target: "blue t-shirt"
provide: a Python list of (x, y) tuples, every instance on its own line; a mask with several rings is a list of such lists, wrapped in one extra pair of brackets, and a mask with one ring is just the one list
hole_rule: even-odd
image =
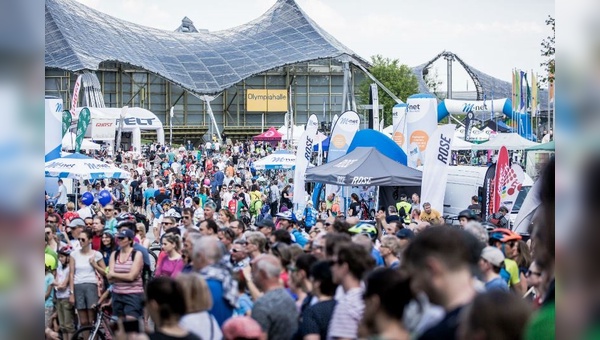
[(238, 297), (238, 306), (235, 310), (235, 315), (241, 316), (245, 316), (248, 311), (252, 310), (253, 306), (253, 302), (248, 294), (245, 293)]
[(485, 282), (485, 287), (486, 291), (501, 291), (508, 292), (509, 290), (507, 283), (500, 277), (498, 277), (494, 279), (486, 283)]
[(300, 231), (294, 229), (291, 233), (292, 234), (294, 239), (295, 239), (295, 242), (303, 248), (304, 248), (308, 241)]
[(156, 190), (155, 188), (149, 188), (145, 190), (144, 194), (144, 198), (147, 203), (149, 200), (149, 198), (154, 197), (154, 194)]
[[(45, 277), (45, 293), (47, 292), (48, 288), (54, 281), (54, 277), (51, 273), (47, 273)], [(45, 308), (53, 308), (54, 306), (53, 302), (54, 294), (54, 289), (52, 289), (48, 299), (45, 300)]]
[(379, 250), (373, 248), (371, 254), (373, 258), (374, 258), (376, 262), (376, 266), (385, 266), (385, 263), (383, 259), (380, 254)]
[(223, 323), (233, 315), (234, 308), (223, 298), (223, 289), (221, 281), (213, 279), (207, 279), (206, 281), (212, 296), (213, 304), (210, 313), (214, 316), (220, 327), (222, 327)]

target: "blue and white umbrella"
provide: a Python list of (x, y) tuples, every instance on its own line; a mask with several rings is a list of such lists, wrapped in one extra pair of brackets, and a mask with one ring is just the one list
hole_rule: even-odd
[(75, 153), (67, 156), (52, 160), (45, 163), (45, 177), (64, 178), (77, 179), (77, 180), (110, 178), (125, 179), (130, 177), (129, 172), (114, 166), (79, 153)]
[(265, 170), (288, 169), (294, 169), (296, 162), (296, 158), (295, 154), (285, 150), (281, 150), (273, 153), (253, 163), (256, 170)]

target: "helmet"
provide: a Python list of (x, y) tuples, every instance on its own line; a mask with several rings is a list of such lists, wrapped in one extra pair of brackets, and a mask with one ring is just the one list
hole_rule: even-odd
[(373, 240), (377, 238), (377, 233), (378, 235), (377, 229), (373, 224), (367, 223), (359, 223), (351, 228), (347, 231), (353, 234), (363, 234), (367, 235)]
[(69, 256), (73, 249), (72, 248), (70, 245), (65, 245), (58, 250), (58, 254), (62, 255)]
[(176, 219), (178, 222), (181, 218), (181, 214), (174, 209), (171, 209), (164, 213), (165, 218), (166, 217), (172, 217)]
[(481, 224), (486, 230), (489, 233), (493, 230), (497, 228), (498, 227), (490, 222), (484, 221), (485, 222), (481, 222)]
[(45, 267), (47, 267), (51, 269), (51, 270), (55, 270), (57, 266), (56, 260), (53, 256), (49, 254), (45, 254)]
[(497, 240), (503, 243), (509, 242), (512, 241), (517, 241), (522, 239), (522, 237), (518, 234), (508, 229), (504, 228), (496, 228), (491, 231), (490, 234), (489, 238), (495, 240)]
[(463, 217), (467, 219), (468, 221), (473, 220), (477, 220), (477, 216), (476, 215), (472, 210), (468, 209), (461, 211), (458, 215), (458, 217), (459, 219)]
[(120, 227), (126, 226), (131, 228), (135, 227), (136, 222), (137, 222), (136, 218), (133, 214), (129, 213), (121, 213), (116, 217), (117, 223), (117, 229), (122, 228)]

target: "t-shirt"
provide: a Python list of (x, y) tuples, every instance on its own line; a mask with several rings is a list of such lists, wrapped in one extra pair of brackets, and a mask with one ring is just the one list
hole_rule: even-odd
[(333, 315), (334, 309), (336, 305), (336, 300), (331, 300), (319, 302), (307, 308), (302, 314), (300, 320), (300, 324), (298, 332), (298, 338), (303, 338), (307, 335), (312, 334), (319, 334), (321, 339), (326, 339), (327, 336), (328, 326)]
[(424, 209), (420, 215), (420, 219), (423, 221), (428, 222), (431, 224), (441, 223), (441, 214), (436, 210), (432, 208), (431, 213), (427, 214)]
[(352, 209), (352, 215), (350, 216), (358, 216), (360, 208), (360, 203), (356, 202), (352, 202), (349, 207), (349, 209)]
[(154, 275), (155, 277), (164, 276), (168, 276), (173, 278), (180, 273), (183, 268), (184, 264), (182, 256), (175, 260), (172, 260), (166, 257), (160, 262), (160, 265), (156, 269)]
[[(51, 273), (47, 273), (45, 276), (45, 289), (44, 293), (46, 293), (53, 282), (54, 281), (54, 277)], [(54, 306), (53, 301), (54, 293), (54, 289), (51, 289), (50, 295), (49, 295), (48, 299), (45, 300), (45, 308), (51, 308)]]
[(266, 333), (268, 339), (291, 339), (296, 332), (298, 327), (298, 312), (294, 301), (284, 288), (279, 288), (267, 292), (255, 302), (251, 317), (257, 321), (261, 326), (262, 330)]
[(181, 337), (177, 337), (169, 335), (167, 335), (158, 331), (157, 332), (150, 334), (149, 337), (150, 340), (201, 340), (199, 337), (190, 332), (188, 335)]
[(245, 316), (247, 312), (252, 310), (253, 306), (253, 304), (252, 300), (248, 294), (244, 293), (245, 294), (240, 295), (238, 299), (238, 306), (235, 310), (235, 315), (241, 316)]
[(437, 339), (453, 340), (457, 338), (456, 335), (458, 327), (460, 320), (460, 312), (464, 306), (461, 306), (447, 313), (443, 319), (437, 324), (426, 331), (417, 339), (420, 340), (439, 340)]
[(58, 195), (57, 204), (61, 204), (66, 205), (68, 201), (67, 197), (66, 186), (63, 184), (61, 184), (58, 188)]
[(327, 339), (344, 338), (354, 339), (358, 337), (358, 327), (363, 315), (365, 305), (363, 298), (364, 289), (361, 287), (357, 287), (345, 292), (344, 296), (340, 298), (334, 310), (329, 326), (327, 337)]
[(212, 296), (213, 301), (213, 305), (209, 312), (212, 314), (217, 321), (221, 328), (226, 320), (230, 318), (233, 314), (233, 308), (223, 296), (223, 285), (221, 281), (214, 279), (207, 279), (206, 281)]
[(509, 290), (507, 283), (500, 277), (497, 277), (485, 283), (485, 287), (486, 291), (501, 291), (508, 292)]
[(505, 259), (504, 262), (505, 266), (505, 270), (510, 274), (510, 279), (508, 283), (509, 288), (510, 287), (520, 283), (520, 279), (518, 266), (516, 262), (514, 260), (510, 259)]
[(93, 250), (90, 251), (90, 253), (83, 255), (79, 249), (75, 251), (71, 252), (70, 257), (71, 255), (72, 260), (75, 260), (74, 273), (74, 284), (90, 283), (95, 284), (97, 283), (97, 279), (96, 275), (95, 270), (89, 262), (89, 258), (93, 257), (96, 262), (103, 260), (103, 257), (101, 253)]
[(189, 331), (203, 340), (218, 340), (222, 339), (223, 335), (219, 326), (213, 316), (206, 311), (194, 313), (184, 315), (180, 320), (179, 325), (183, 328)]
[[(69, 275), (70, 270), (68, 265), (64, 266), (64, 269), (60, 263), (57, 267), (57, 272), (56, 270), (57, 275), (56, 280), (59, 284), (65, 282)], [(59, 299), (69, 298), (69, 297), (71, 293), (68, 284), (67, 287), (63, 290), (56, 290), (56, 298)]]

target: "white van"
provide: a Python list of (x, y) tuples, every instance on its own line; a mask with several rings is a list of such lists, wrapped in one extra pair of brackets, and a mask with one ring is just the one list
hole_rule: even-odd
[[(479, 196), (481, 202), (483, 191), (483, 186), (484, 180), (488, 167), (466, 166), (450, 166), (449, 170), (444, 199), (444, 206), (443, 215), (456, 216), (470, 205), (472, 196)], [(514, 222), (516, 217), (523, 202), (534, 182), (526, 173), (525, 175), (524, 182), (510, 214), (511, 225)]]

